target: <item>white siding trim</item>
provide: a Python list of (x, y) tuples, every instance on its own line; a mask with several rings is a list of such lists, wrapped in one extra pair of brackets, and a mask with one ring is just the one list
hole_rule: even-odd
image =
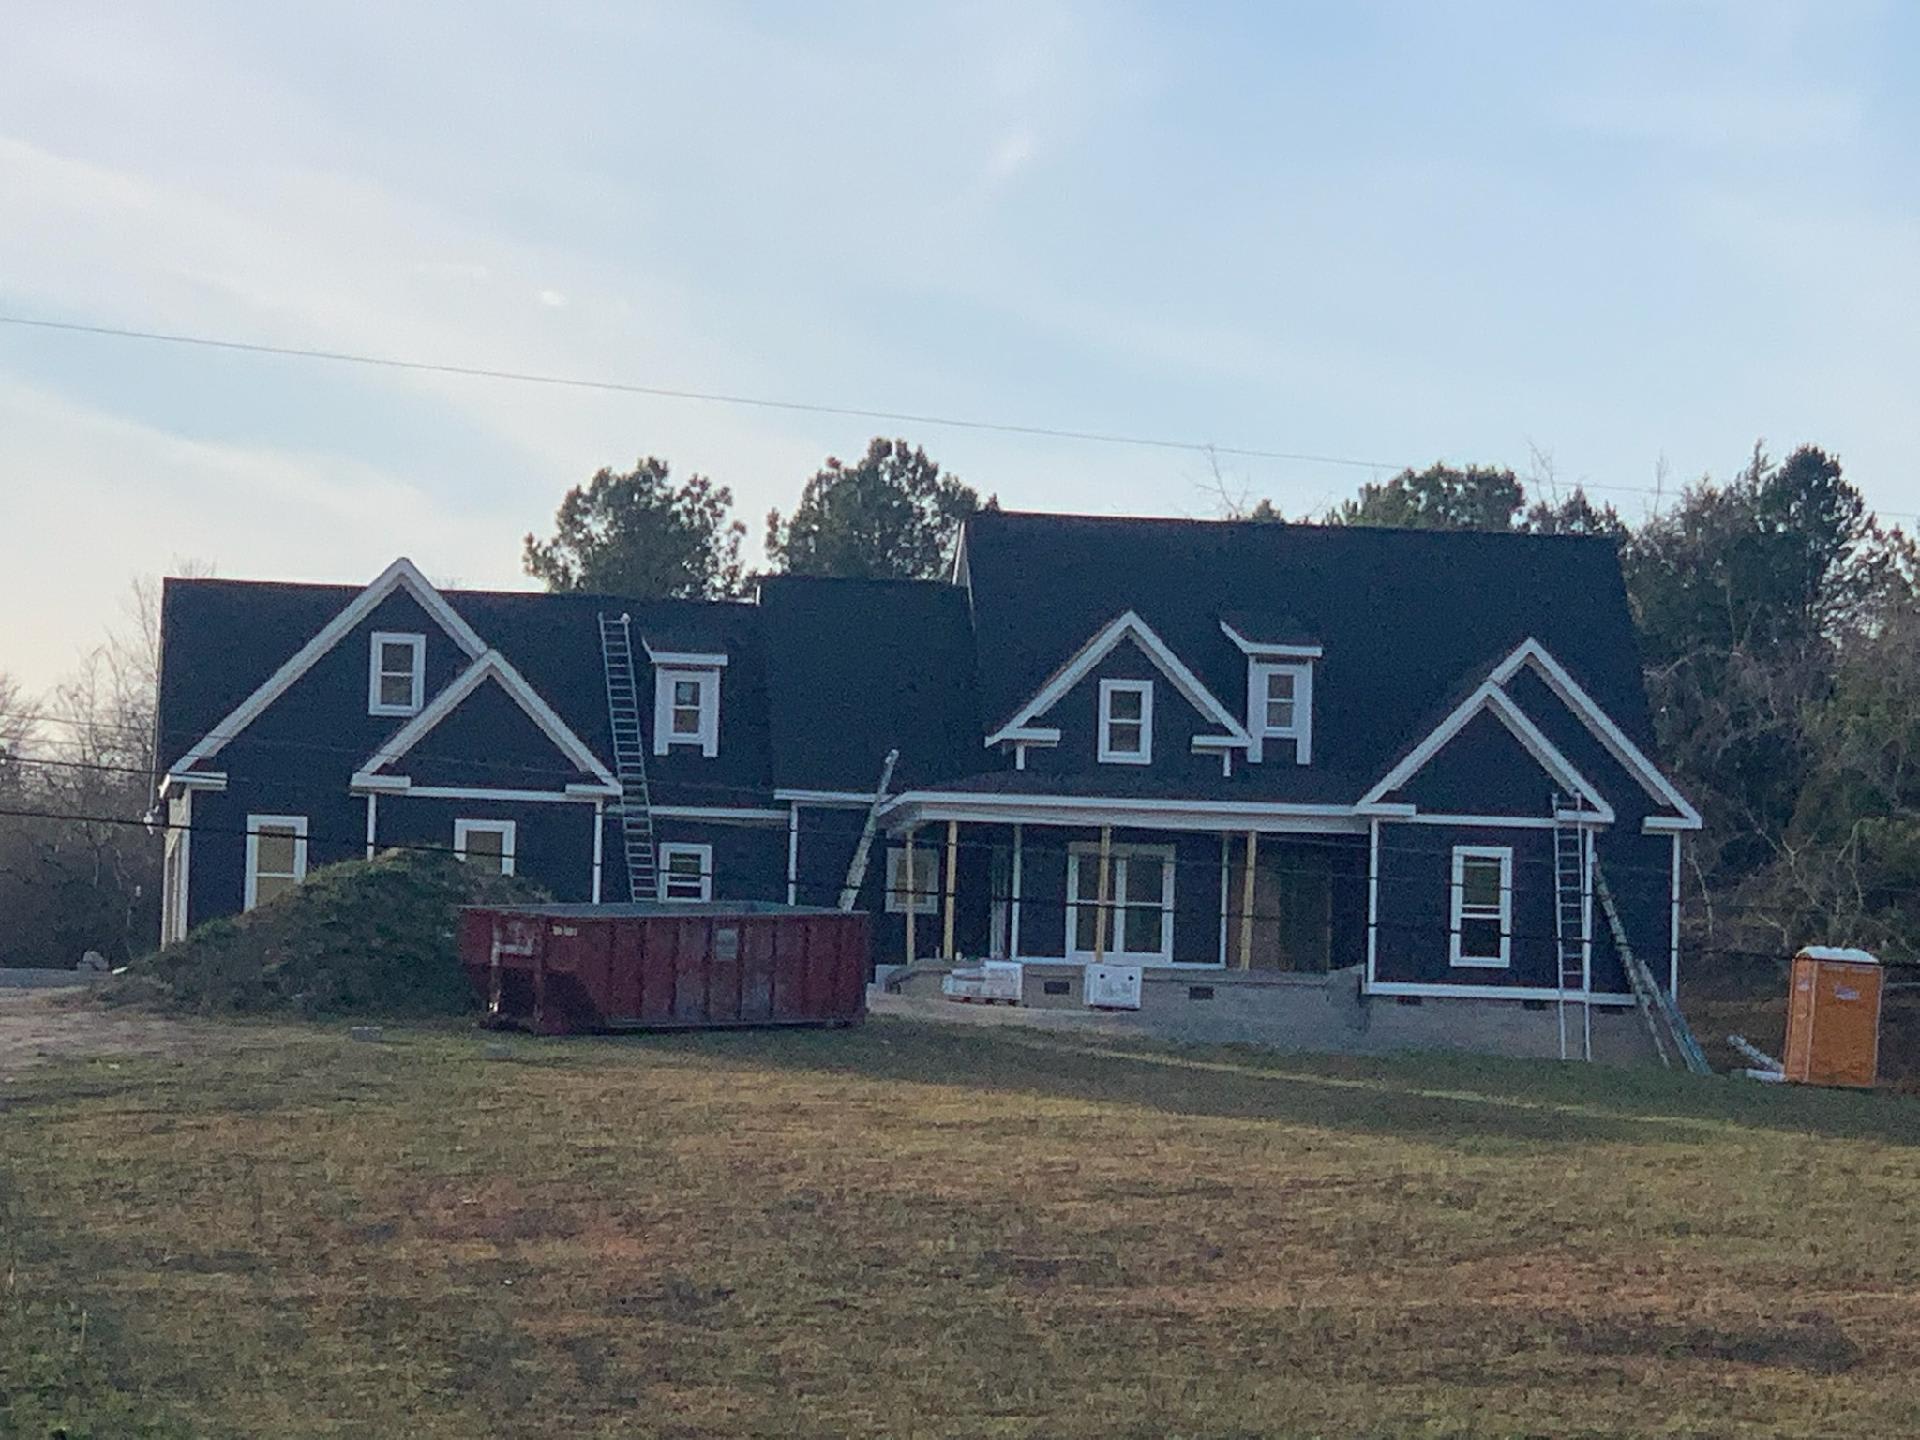
[[(1453, 847), (1451, 857), (1449, 964), (1457, 968), (1510, 968), (1513, 924), (1513, 889), (1514, 853), (1511, 847), (1462, 845)], [(1465, 865), (1468, 860), (1493, 860), (1498, 862), (1499, 898), (1497, 917), (1481, 915), (1466, 917), (1464, 877)], [(1464, 954), (1462, 947), (1461, 926), (1466, 918), (1482, 920), (1497, 918), (1500, 932), (1498, 957)]]
[(401, 556), (386, 569), (278, 669), (172, 765), (169, 772), (184, 772), (215, 755), (331, 650), (395, 590), (405, 588), (465, 654), (476, 658), (488, 650), (484, 641), (407, 558)]
[[(662, 903), (698, 903), (711, 901), (713, 894), (714, 867), (712, 846), (704, 843), (670, 842), (658, 845), (657, 896)], [(700, 889), (698, 896), (670, 895), (668, 888), (670, 861), (675, 858), (693, 856), (699, 865)]]
[(243, 909), (251, 911), (257, 905), (258, 859), (259, 832), (263, 829), (292, 831), (294, 836), (292, 877), (297, 884), (305, 879), (308, 863), (308, 817), (300, 815), (249, 814), (246, 819), (245, 871)]
[[(1151, 680), (1102, 679), (1099, 684), (1097, 760), (1104, 764), (1150, 765), (1152, 761), (1153, 739), (1154, 686)], [(1113, 716), (1112, 711), (1113, 696), (1131, 694), (1140, 696), (1140, 748), (1136, 751), (1117, 750), (1111, 743), (1111, 726), (1133, 722)]]
[[(418, 713), (424, 703), (426, 638), (422, 633), (377, 631), (369, 636), (368, 714), (372, 716), (411, 716)], [(409, 700), (403, 703), (387, 703), (381, 699), (382, 685), (385, 674), (382, 664), (384, 650), (390, 646), (404, 646), (410, 651), (409, 674)]]
[(370, 861), (375, 857), (377, 840), (377, 811), (378, 791), (368, 791), (366, 797), (365, 858)]
[(1031, 727), (1031, 722), (1047, 712), (1124, 640), (1131, 638), (1185, 699), (1229, 736), (1244, 744), (1249, 740), (1243, 727), (1153, 630), (1133, 611), (1128, 609), (1089, 639), (1010, 719), (984, 740), (987, 749), (1011, 739), (1029, 738), (1018, 733)]
[(786, 871), (786, 885), (787, 905), (797, 904), (798, 856), (800, 837), (800, 805), (795, 802), (789, 805)]
[(1672, 836), (1672, 849), (1670, 895), (1670, 940), (1669, 993), (1672, 1000), (1678, 1001), (1678, 978), (1680, 963), (1682, 875), (1682, 835), (1676, 831)]
[(496, 834), (501, 837), (501, 873), (508, 875), (514, 874), (517, 831), (517, 822), (512, 820), (456, 818), (454, 822), (454, 853), (463, 863), (468, 857), (469, 837), (477, 833)]
[(577, 769), (591, 775), (610, 794), (619, 794), (619, 784), (601, 761), (501, 654), (490, 650), (479, 657), (423, 710), (385, 742), (356, 772), (356, 782), (362, 775), (371, 776), (399, 760), (489, 679), (495, 680)]

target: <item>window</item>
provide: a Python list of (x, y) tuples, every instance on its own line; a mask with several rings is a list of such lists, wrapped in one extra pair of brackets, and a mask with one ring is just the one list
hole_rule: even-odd
[(933, 914), (939, 910), (939, 853), (935, 844), (915, 845), (911, 851), (913, 866), (911, 882), (907, 879), (906, 866), (909, 852), (906, 847), (890, 847), (887, 856), (887, 885), (886, 910), (892, 913), (904, 913), (910, 907), (918, 914)]
[(371, 636), (368, 714), (410, 716), (423, 708), (425, 641), (424, 635), (377, 632)]
[(703, 844), (669, 843), (658, 847), (658, 876), (659, 898), (667, 902), (702, 902), (711, 900), (713, 868), (712, 846)]
[(1450, 964), (1461, 967), (1504, 968), (1510, 966), (1513, 852), (1510, 848), (1461, 846), (1452, 851)]
[(307, 868), (307, 816), (249, 815), (247, 819), (246, 862), (244, 908), (249, 910), (295, 888), (304, 878)]
[[(1172, 847), (1115, 845), (1110, 850), (1105, 956), (1111, 959), (1171, 963), (1175, 860)], [(1068, 948), (1073, 959), (1092, 959), (1099, 936), (1099, 847), (1076, 845), (1070, 849), (1068, 860)]]
[(458, 859), (503, 875), (513, 875), (515, 866), (516, 822), (504, 820), (456, 819), (454, 826), (454, 850)]
[(1292, 740), (1297, 764), (1311, 763), (1312, 697), (1312, 667), (1308, 664), (1281, 664), (1254, 661), (1249, 667), (1249, 729), (1258, 747), (1251, 758), (1261, 759), (1265, 740)]
[(1100, 684), (1100, 721), (1098, 760), (1103, 763), (1149, 764), (1151, 760), (1153, 707), (1153, 686), (1151, 681), (1102, 680)]
[(660, 668), (656, 670), (656, 693), (653, 753), (662, 757), (675, 748), (698, 748), (704, 756), (711, 757), (718, 753), (720, 671)]

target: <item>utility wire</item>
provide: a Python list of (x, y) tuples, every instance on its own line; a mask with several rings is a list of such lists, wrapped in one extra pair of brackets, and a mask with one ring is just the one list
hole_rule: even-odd
[(409, 372), (430, 373), (773, 410), (1069, 440), (1101, 444), (1351, 467), (1372, 470), (1397, 470), (1405, 467), (1390, 462), (1319, 454), (1222, 445), (1206, 442), (820, 403), (602, 379), (413, 360), (351, 352), (240, 341), (192, 334), (160, 332), (0, 314), (0, 324), (95, 336), (191, 346), (225, 351), (361, 365)]

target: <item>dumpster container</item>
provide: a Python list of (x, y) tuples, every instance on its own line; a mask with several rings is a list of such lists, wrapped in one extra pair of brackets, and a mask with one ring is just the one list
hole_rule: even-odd
[(852, 1023), (863, 1017), (870, 946), (867, 916), (834, 910), (749, 902), (465, 907), (460, 917), (459, 946), (463, 968), (487, 1012), (487, 1023), (553, 1034), (611, 1030)]
[(1784, 1071), (1787, 1081), (1837, 1086), (1871, 1086), (1876, 1082), (1883, 972), (1876, 958), (1864, 950), (1815, 946), (1803, 948), (1792, 960)]

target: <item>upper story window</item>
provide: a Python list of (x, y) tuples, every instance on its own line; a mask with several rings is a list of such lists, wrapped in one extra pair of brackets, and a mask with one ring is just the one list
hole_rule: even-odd
[[(1262, 749), (1268, 740), (1292, 740), (1297, 764), (1310, 764), (1312, 731), (1312, 666), (1308, 663), (1253, 662), (1249, 669), (1249, 731)], [(1252, 758), (1264, 758), (1257, 752)]]
[(424, 700), (425, 636), (420, 634), (377, 632), (371, 636), (368, 709), (370, 715), (410, 716), (419, 712)]
[(1098, 760), (1103, 763), (1146, 764), (1151, 763), (1153, 719), (1153, 685), (1151, 681), (1121, 680), (1101, 680), (1099, 695), (1099, 715)]
[(705, 757), (717, 756), (719, 739), (720, 669), (714, 668), (693, 669), (657, 667), (653, 754), (664, 757), (674, 748), (697, 748)]

